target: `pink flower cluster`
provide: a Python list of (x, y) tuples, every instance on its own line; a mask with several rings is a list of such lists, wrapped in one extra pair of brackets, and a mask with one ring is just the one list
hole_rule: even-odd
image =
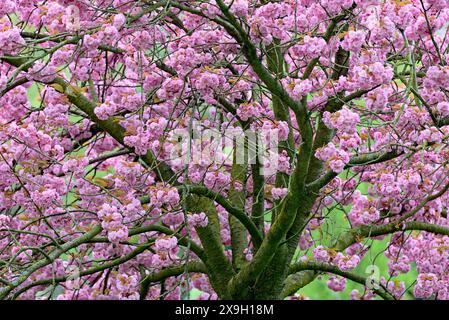
[(359, 124), (360, 120), (358, 113), (351, 111), (347, 107), (343, 107), (342, 109), (334, 113), (332, 113), (325, 111), (323, 114), (323, 122), (330, 128), (335, 129), (340, 132), (351, 133), (355, 133), (357, 129), (357, 125)]
[(108, 238), (112, 243), (116, 243), (127, 240), (128, 236), (128, 229), (123, 223), (123, 219), (122, 215), (117, 207), (113, 205), (108, 204), (104, 204), (98, 212), (98, 216), (102, 222), (101, 224), (103, 229), (107, 231)]
[(361, 260), (358, 254), (350, 255), (345, 255), (340, 252), (337, 253), (320, 245), (313, 250), (313, 255), (315, 259), (319, 262), (329, 263), (333, 264), (337, 266), (344, 271), (348, 271), (353, 269), (357, 267)]
[(1, 55), (10, 55), (15, 54), (21, 50), (25, 45), (25, 41), (22, 37), (19, 28), (15, 27), (10, 28), (7, 24), (6, 26), (2, 23), (0, 23), (0, 27), (3, 29), (0, 33), (0, 51)]
[(206, 227), (208, 224), (208, 219), (205, 213), (203, 212), (202, 212), (198, 214), (192, 214), (188, 216), (188, 224), (194, 227)]
[(329, 166), (334, 172), (339, 173), (343, 171), (345, 167), (349, 162), (350, 158), (349, 159), (349, 154), (345, 151), (337, 148), (333, 143), (330, 143), (324, 147), (318, 149), (315, 154), (315, 157), (319, 159), (327, 162)]

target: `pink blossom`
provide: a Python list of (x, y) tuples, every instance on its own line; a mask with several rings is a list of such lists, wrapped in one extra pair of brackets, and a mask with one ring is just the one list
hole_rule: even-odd
[(202, 212), (198, 214), (193, 214), (188, 216), (188, 222), (191, 226), (196, 227), (206, 227), (208, 224), (208, 219), (205, 213), (203, 212)]
[(158, 250), (162, 250), (169, 251), (177, 246), (178, 240), (175, 238), (177, 237), (170, 237), (166, 238), (161, 238), (156, 240), (155, 244), (155, 248)]

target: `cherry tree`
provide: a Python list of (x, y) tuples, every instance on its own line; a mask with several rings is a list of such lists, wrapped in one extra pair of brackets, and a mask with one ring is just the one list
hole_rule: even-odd
[[(449, 125), (449, 39), (448, 34), (449, 0), (199, 0), (5, 0), (0, 3), (0, 299), (190, 299), (194, 291), (197, 299), (302, 299), (301, 288), (326, 277), (329, 289), (341, 292), (350, 281), (360, 286), (350, 294), (353, 299), (404, 299), (407, 292), (421, 299), (449, 299), (448, 151)], [(368, 270), (359, 270), (375, 242), (384, 244), (381, 254), (388, 259), (388, 269), (381, 272), (374, 262)], [(408, 285), (397, 278), (415, 269), (416, 280)]]

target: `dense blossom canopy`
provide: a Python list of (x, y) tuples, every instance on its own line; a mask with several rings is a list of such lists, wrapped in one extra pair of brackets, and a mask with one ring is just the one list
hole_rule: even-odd
[[(449, 226), (447, 215), (449, 180), (449, 66), (449, 1), (445, 0), (178, 0), (2, 0), (0, 10), (0, 299), (184, 299), (193, 297), (201, 299), (301, 299), (298, 290), (326, 275), (328, 288), (340, 292), (352, 281), (360, 288), (351, 292), (351, 299), (401, 299), (410, 296), (427, 299), (449, 299)], [(388, 270), (379, 274), (371, 248), (376, 243), (384, 244), (380, 253), (388, 260)], [(237, 157), (237, 138), (245, 134), (243, 159)], [(413, 283), (401, 282), (400, 276), (414, 271)], [(368, 258), (373, 262), (368, 274), (359, 264)], [(213, 139), (204, 133), (218, 133), (223, 140)], [(249, 139), (245, 132), (253, 132), (262, 139)]]

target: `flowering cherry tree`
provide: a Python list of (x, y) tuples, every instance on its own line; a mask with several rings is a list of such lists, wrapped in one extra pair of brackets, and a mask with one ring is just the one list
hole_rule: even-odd
[[(360, 286), (350, 294), (353, 299), (402, 299), (408, 291), (417, 299), (449, 299), (448, 151), (449, 125), (449, 0), (199, 0), (3, 0), (0, 5), (0, 299), (190, 299), (195, 291), (198, 299), (301, 299), (301, 288), (326, 276), (329, 289), (339, 292), (352, 281)], [(388, 270), (380, 273), (374, 262), (367, 272), (359, 268), (374, 243), (384, 243), (382, 253), (388, 260)], [(397, 278), (415, 269), (415, 281), (408, 286)], [(237, 153), (239, 136), (243, 142), (243, 152)], [(252, 140), (246, 131), (263, 138)], [(204, 133), (218, 134), (218, 140)]]

